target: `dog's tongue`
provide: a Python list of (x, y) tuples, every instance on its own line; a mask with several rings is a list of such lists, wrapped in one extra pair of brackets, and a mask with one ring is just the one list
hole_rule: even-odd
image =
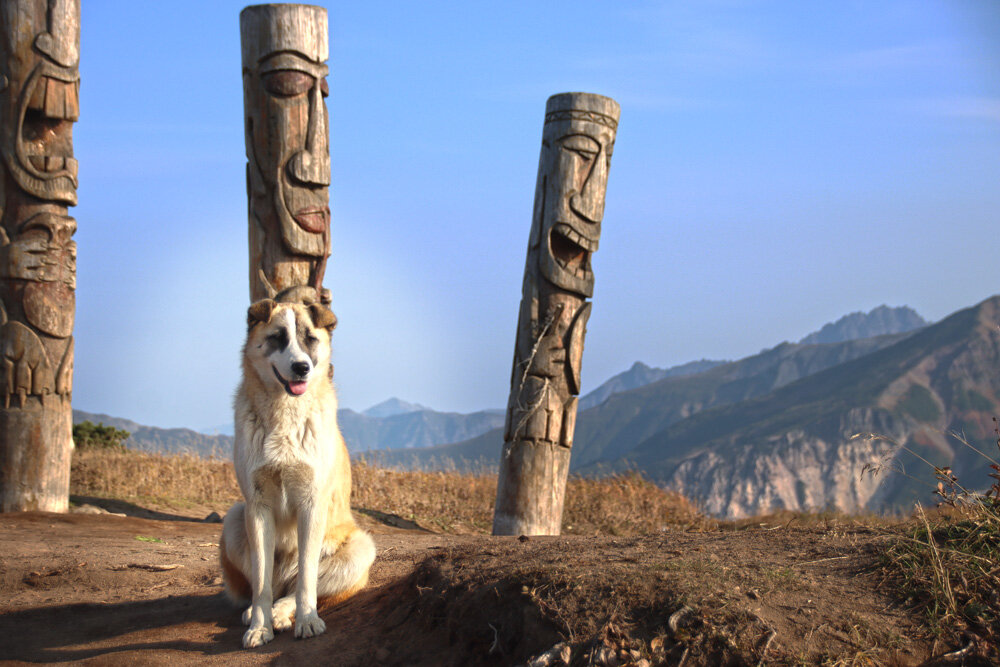
[(288, 384), (290, 390), (292, 394), (297, 395), (301, 395), (305, 393), (307, 386), (307, 381), (289, 381)]

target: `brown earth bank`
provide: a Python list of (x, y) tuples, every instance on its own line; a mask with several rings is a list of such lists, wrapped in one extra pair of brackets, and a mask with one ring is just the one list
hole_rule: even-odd
[(323, 613), (328, 632), (318, 638), (297, 640), (287, 631), (259, 650), (242, 650), (240, 611), (223, 596), (216, 555), (220, 525), (122, 504), (118, 509), (154, 517), (36, 513), (0, 514), (0, 657), (5, 663), (62, 662), (103, 665), (212, 663), (225, 664), (451, 665), (570, 664), (576, 665), (719, 664), (987, 664), (980, 648), (960, 653), (931, 637), (918, 616), (895, 603), (892, 590), (878, 576), (877, 555), (893, 536), (881, 528), (755, 523), (738, 528), (697, 532), (673, 530), (642, 537), (497, 538), (479, 535), (448, 535), (384, 524), (360, 515), (379, 545), (370, 585), (359, 596)]

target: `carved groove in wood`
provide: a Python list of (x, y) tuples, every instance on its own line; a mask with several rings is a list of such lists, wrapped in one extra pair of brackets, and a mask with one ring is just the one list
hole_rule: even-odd
[(79, 0), (3, 0), (0, 4), (0, 195), (0, 510), (5, 511), (31, 510), (66, 511), (68, 507), (69, 473), (72, 444), (71, 404), (76, 274), (75, 220), (68, 215), (68, 207), (77, 204), (77, 162), (73, 156), (72, 128), (79, 115)]
[(608, 173), (621, 109), (611, 98), (585, 93), (569, 93), (552, 96), (547, 103), (533, 217), (527, 253), (499, 477), (493, 531), (497, 535), (558, 535), (576, 418), (584, 340), (594, 286), (590, 257), (598, 249)]
[(330, 163), (327, 107), (328, 37), (326, 9), (292, 3), (248, 6), (240, 13), (249, 213), (250, 291), (252, 303), (288, 288), (303, 285), (315, 288), (323, 301), (329, 303), (329, 292), (321, 288), (330, 246), (330, 212), (329, 205)]

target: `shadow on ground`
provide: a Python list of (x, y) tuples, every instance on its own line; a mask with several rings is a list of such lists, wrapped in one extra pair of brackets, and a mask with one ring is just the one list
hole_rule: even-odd
[(79, 506), (90, 505), (101, 509), (113, 514), (123, 514), (127, 516), (147, 519), (167, 521), (182, 521), (200, 523), (218, 523), (222, 520), (213, 520), (212, 514), (202, 519), (149, 509), (123, 500), (103, 498), (89, 496), (71, 495), (70, 502), (74, 505)]
[[(6, 614), (3, 622), (10, 632), (0, 633), (0, 655), (7, 659), (35, 662), (60, 662), (141, 651), (159, 651), (166, 650), (211, 655), (228, 652), (239, 646), (242, 633), (238, 612), (222, 594), (205, 596), (190, 595), (115, 604), (76, 604), (38, 608)], [(196, 635), (197, 639), (184, 639), (184, 628), (192, 624), (208, 624), (214, 634), (208, 637)]]

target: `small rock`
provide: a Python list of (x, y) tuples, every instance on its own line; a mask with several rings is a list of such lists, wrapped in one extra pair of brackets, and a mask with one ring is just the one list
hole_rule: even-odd
[(619, 660), (617, 654), (613, 649), (606, 647), (601, 647), (596, 652), (594, 662), (605, 667), (617, 667), (619, 664)]
[(521, 535), (518, 537), (518, 541), (522, 543), (528, 542), (530, 538), (526, 535)]
[(217, 512), (213, 511), (201, 521), (205, 523), (223, 523), (223, 519)]

